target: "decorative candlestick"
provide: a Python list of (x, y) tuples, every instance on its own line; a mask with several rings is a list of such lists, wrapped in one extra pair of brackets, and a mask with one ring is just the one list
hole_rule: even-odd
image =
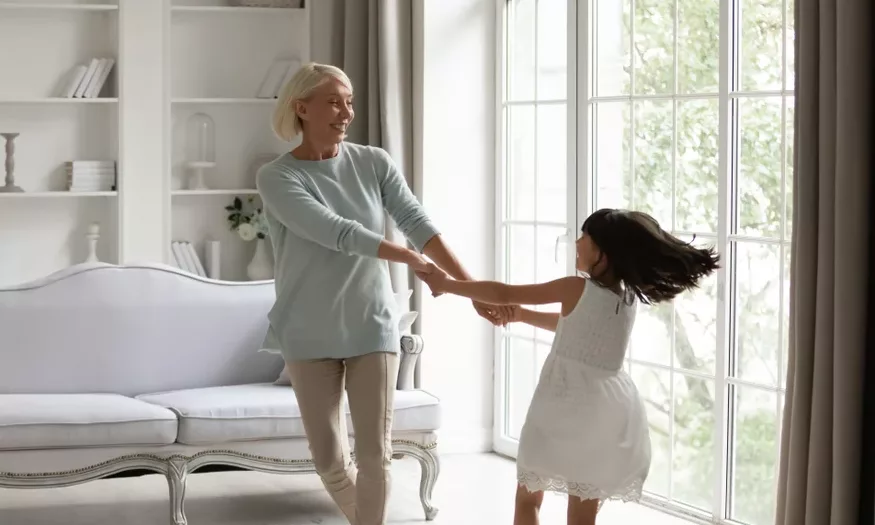
[(100, 237), (99, 230), (99, 223), (92, 223), (89, 227), (86, 236), (88, 243), (88, 249), (89, 251), (88, 256), (85, 262), (90, 263), (100, 262), (97, 256), (97, 243)]
[(0, 135), (6, 139), (5, 151), (6, 155), (5, 166), (6, 173), (5, 180), (5, 186), (0, 186), (0, 193), (16, 193), (25, 192), (22, 188), (15, 185), (14, 176), (14, 155), (15, 149), (14, 140), (20, 133), (0, 133)]

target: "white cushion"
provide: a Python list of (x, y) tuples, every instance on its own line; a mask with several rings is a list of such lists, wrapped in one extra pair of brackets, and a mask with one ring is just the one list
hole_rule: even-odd
[(0, 394), (0, 450), (12, 450), (65, 447), (81, 447), (127, 445), (165, 445), (175, 442), (177, 431), (177, 418), (170, 410), (116, 394)]
[[(178, 442), (186, 444), (219, 443), (250, 440), (306, 437), (293, 388), (267, 383), (206, 388), (142, 395), (136, 399), (171, 409), (179, 415)], [(395, 391), (393, 432), (425, 431), (436, 430), (440, 427), (440, 404), (437, 398), (423, 390)], [(347, 406), (347, 425), (350, 435), (354, 434)]]
[(268, 326), (267, 314), (275, 301), (273, 282), (223, 282), (206, 279), (163, 265), (139, 265), (121, 266), (85, 264), (70, 268), (38, 282), (0, 290), (0, 394), (53, 394), (109, 392), (131, 396), (158, 391), (274, 381), (283, 366), (281, 357), (257, 352)]

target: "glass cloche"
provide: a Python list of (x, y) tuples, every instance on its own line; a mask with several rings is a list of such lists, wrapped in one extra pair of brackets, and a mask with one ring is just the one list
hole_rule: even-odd
[(204, 170), (215, 167), (215, 125), (213, 119), (204, 113), (194, 113), (188, 120), (186, 124), (186, 164), (193, 174), (188, 189), (197, 190), (207, 190), (204, 180)]

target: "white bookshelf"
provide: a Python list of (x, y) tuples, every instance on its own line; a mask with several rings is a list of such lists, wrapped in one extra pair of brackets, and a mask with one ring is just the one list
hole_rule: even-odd
[[(274, 60), (293, 59), (303, 63), (309, 59), (310, 12), (307, 4), (300, 9), (235, 7), (231, 1), (213, 0), (30, 0), (0, 1), (0, 45), (11, 51), (0, 55), (4, 80), (0, 85), (0, 132), (20, 132), (15, 142), (15, 180), (26, 193), (0, 195), (0, 286), (35, 279), (86, 259), (85, 233), (92, 222), (100, 223), (99, 258), (107, 263), (172, 262), (171, 241), (190, 241), (204, 262), (204, 245), (209, 239), (222, 242), (222, 279), (242, 280), (255, 247), (230, 232), (224, 208), (235, 198), (256, 197), (255, 172), (261, 164), (290, 149), (273, 136), (269, 121), (276, 99), (259, 97), (259, 89)], [(186, 122), (195, 113), (207, 113), (215, 123), (216, 167), (204, 177), (208, 189), (190, 189), (186, 168)], [(111, 191), (67, 191), (64, 162), (75, 160), (117, 160), (117, 186)], [(66, 98), (61, 95), (64, 78), (74, 67), (99, 56), (115, 59), (114, 69), (96, 98)], [(0, 186), (4, 177), (2, 140), (0, 140)]]
[[(118, 4), (114, 2), (94, 2), (19, 0), (15, 2), (0, 1), (0, 43), (6, 51), (0, 55), (0, 71), (5, 72), (0, 87), (0, 132), (16, 132), (20, 134), (15, 140), (15, 181), (26, 192), (20, 194), (0, 193), (0, 286), (37, 278), (85, 259), (87, 255), (85, 236), (89, 223), (100, 223), (99, 257), (108, 262), (118, 262), (118, 200), (116, 191), (68, 192), (64, 162), (75, 160), (114, 160), (118, 158), (118, 105), (116, 75), (110, 74), (98, 98), (64, 98), (60, 96), (76, 65), (88, 65), (92, 58), (118, 56)], [(0, 182), (4, 177), (5, 141), (0, 138)]]
[[(258, 98), (260, 87), (275, 60), (293, 59), (303, 63), (309, 58), (309, 13), (307, 7), (299, 9), (282, 9), (235, 7), (221, 2), (175, 2), (171, 10), (170, 76), (171, 106), (171, 239), (191, 242), (200, 257), (205, 258), (205, 241), (213, 240), (221, 242), (221, 278), (229, 280), (244, 280), (246, 266), (254, 253), (255, 243), (243, 241), (228, 228), (226, 207), (236, 196), (244, 200), (257, 195), (255, 188), (255, 173), (261, 165), (289, 149), (289, 145), (275, 138), (270, 127), (270, 118), (276, 103), (275, 98)], [(207, 171), (204, 180), (208, 189), (191, 189), (192, 176), (185, 166), (188, 135), (186, 127), (191, 116), (199, 113), (208, 115), (215, 124), (215, 168)]]

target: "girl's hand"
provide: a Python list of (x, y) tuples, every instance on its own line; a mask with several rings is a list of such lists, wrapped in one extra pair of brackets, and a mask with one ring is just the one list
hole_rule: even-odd
[(505, 311), (501, 312), (504, 324), (515, 322), (520, 322), (522, 315), (522, 309), (520, 305), (507, 305)]

